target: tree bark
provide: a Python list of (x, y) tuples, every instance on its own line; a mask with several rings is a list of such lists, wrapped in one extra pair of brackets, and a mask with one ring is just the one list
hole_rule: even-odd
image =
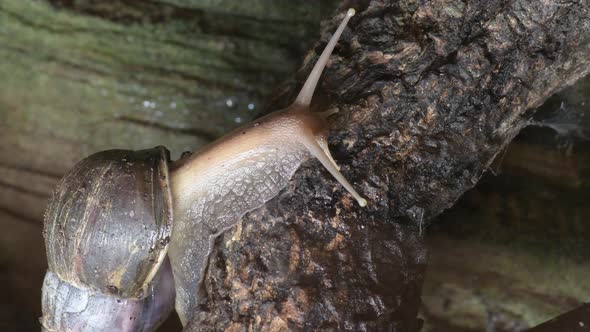
[[(422, 325), (417, 316), (426, 255), (421, 232), (430, 220), (452, 205), (462, 193), (474, 186), (496, 156), (527, 123), (536, 108), (550, 95), (588, 73), (590, 66), (588, 1), (560, 3), (553, 1), (384, 1), (347, 2), (357, 6), (358, 14), (351, 21), (324, 77), (324, 91), (341, 110), (334, 116), (330, 144), (343, 171), (369, 200), (368, 208), (359, 209), (314, 160), (304, 165), (281, 194), (263, 207), (248, 214), (240, 225), (219, 240), (210, 260), (205, 282), (208, 300), (193, 325), (234, 330), (331, 329), (418, 331)], [(307, 73), (323, 46), (321, 42), (307, 57), (302, 72)], [(338, 15), (324, 26), (322, 40), (326, 40), (339, 20)], [(274, 99), (285, 103), (293, 91), (288, 89)]]
[(585, 280), (590, 280), (590, 226), (587, 222), (590, 211), (587, 201), (590, 194), (590, 142), (588, 138), (590, 120), (584, 116), (590, 109), (590, 96), (587, 92), (590, 81), (588, 76), (548, 99), (534, 116), (534, 125), (523, 130), (493, 164), (492, 170), (483, 177), (475, 188), (466, 193), (451, 209), (442, 214), (428, 230), (427, 243), (429, 252), (428, 269), (423, 288), (423, 308), (421, 313), (425, 318), (424, 332), (519, 331), (542, 323), (579, 306), (590, 298), (590, 286)]

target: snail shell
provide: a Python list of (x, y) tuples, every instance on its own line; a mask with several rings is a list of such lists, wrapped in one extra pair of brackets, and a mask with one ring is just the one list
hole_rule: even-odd
[[(165, 261), (172, 228), (172, 203), (168, 180), (169, 153), (163, 146), (138, 151), (112, 150), (100, 152), (90, 156), (80, 162), (63, 177), (45, 213), (44, 233), (48, 263), (48, 270), (43, 289), (43, 314), (42, 323), (47, 330), (80, 330), (68, 317), (75, 314), (85, 316), (76, 320), (98, 325), (88, 325), (83, 330), (102, 331), (113, 330), (114, 326), (123, 330), (122, 326), (112, 325), (120, 317), (112, 316), (107, 319), (93, 323), (94, 308), (108, 307), (107, 302), (118, 310), (110, 310), (124, 315), (133, 313), (136, 307), (158, 308), (161, 312), (152, 314), (151, 320), (158, 324), (172, 309), (174, 297), (170, 268), (161, 268)], [(162, 296), (158, 305), (146, 303)], [(133, 321), (143, 314), (121, 318)], [(80, 312), (80, 304), (85, 302), (85, 309)], [(154, 292), (165, 292), (155, 297)]]

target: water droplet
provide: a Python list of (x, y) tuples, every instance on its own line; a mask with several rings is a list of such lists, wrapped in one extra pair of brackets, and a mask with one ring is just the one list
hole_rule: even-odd
[(250, 110), (254, 110), (255, 108), (255, 104), (253, 103), (249, 103), (248, 105), (248, 109)]
[(235, 117), (234, 121), (237, 123), (242, 123), (242, 118), (238, 116), (239, 117)]
[(226, 103), (226, 106), (229, 107), (233, 107), (234, 105), (234, 101), (230, 98), (228, 98), (225, 103)]
[(142, 104), (143, 104), (143, 107), (148, 108), (155, 108), (156, 106), (156, 102), (151, 101), (147, 100), (144, 100)]

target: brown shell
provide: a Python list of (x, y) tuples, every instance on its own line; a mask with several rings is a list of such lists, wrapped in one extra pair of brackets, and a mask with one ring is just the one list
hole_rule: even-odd
[(44, 234), (48, 259), (49, 270), (58, 275), (61, 279), (77, 286), (123, 297), (143, 297), (148, 286), (165, 258), (172, 229), (172, 204), (168, 178), (169, 153), (163, 146), (139, 151), (111, 150), (95, 153), (80, 162), (63, 177), (53, 196), (45, 213)]

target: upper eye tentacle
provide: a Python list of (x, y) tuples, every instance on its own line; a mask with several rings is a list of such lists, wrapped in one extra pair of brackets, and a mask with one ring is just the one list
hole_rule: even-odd
[(302, 106), (309, 107), (316, 86), (334, 48), (338, 41), (350, 18), (355, 15), (355, 10), (350, 7), (345, 17), (334, 34), (330, 39), (326, 47), (323, 51), (299, 93), (294, 103)]

